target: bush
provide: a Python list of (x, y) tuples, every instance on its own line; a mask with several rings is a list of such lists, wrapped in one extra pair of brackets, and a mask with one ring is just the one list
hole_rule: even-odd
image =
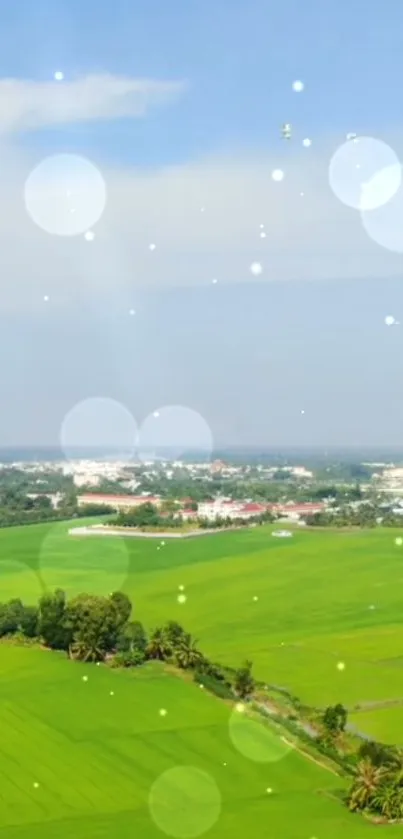
[(218, 697), (224, 699), (233, 699), (234, 697), (231, 686), (228, 682), (220, 680), (202, 670), (201, 672), (199, 669), (194, 671), (194, 681), (203, 685), (205, 689), (211, 692)]
[(229, 681), (226, 678), (226, 674), (223, 668), (219, 665), (209, 661), (207, 658), (203, 658), (199, 665), (197, 669), (200, 674), (206, 674), (210, 676), (214, 679), (220, 681)]
[(19, 627), (24, 608), (22, 602), (18, 599), (14, 599), (5, 604), (0, 604), (0, 636), (16, 633)]
[(251, 695), (255, 687), (255, 683), (252, 674), (252, 663), (249, 661), (245, 661), (244, 665), (236, 671), (234, 685), (236, 692), (241, 699), (245, 699)]
[(133, 621), (126, 624), (122, 631), (120, 633), (117, 642), (117, 650), (120, 652), (135, 651), (137, 650), (142, 653), (146, 652), (148, 642), (147, 635), (143, 626), (139, 621)]
[(124, 668), (134, 667), (142, 665), (145, 661), (145, 654), (138, 650), (132, 651), (123, 651), (116, 653), (112, 660), (113, 666), (118, 667), (126, 667)]
[(398, 759), (398, 755), (393, 747), (389, 747), (375, 741), (366, 741), (359, 746), (358, 753), (358, 757), (361, 759), (369, 759), (374, 766), (390, 765), (396, 763)]
[(38, 635), (39, 621), (39, 611), (37, 607), (33, 606), (25, 606), (20, 620), (20, 629), (23, 635), (28, 638), (34, 638)]

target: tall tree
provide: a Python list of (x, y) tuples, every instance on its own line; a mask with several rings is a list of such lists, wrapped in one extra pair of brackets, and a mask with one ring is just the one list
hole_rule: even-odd
[(17, 599), (12, 599), (8, 603), (0, 605), (0, 636), (14, 633), (19, 629), (22, 615), (24, 610), (21, 600)]
[(117, 642), (117, 650), (124, 652), (128, 651), (132, 652), (136, 651), (145, 655), (148, 641), (146, 632), (140, 621), (134, 621), (126, 624), (119, 634)]
[(100, 597), (83, 594), (73, 599), (67, 606), (65, 624), (68, 629), (71, 638), (70, 649), (72, 655), (83, 660), (99, 660), (105, 657), (106, 653), (111, 651), (115, 648), (120, 629), (120, 619), (115, 605), (110, 598)]
[(52, 594), (47, 594), (41, 597), (39, 604), (39, 633), (43, 638), (46, 645), (55, 649), (68, 649), (71, 638), (65, 623), (66, 611), (66, 599), (65, 594), (62, 590), (58, 589)]
[(358, 755), (360, 759), (368, 759), (374, 766), (381, 766), (383, 765), (397, 767), (401, 765), (401, 759), (395, 748), (383, 745), (374, 741), (366, 741), (361, 744), (358, 750)]
[(29, 638), (33, 638), (37, 636), (39, 631), (39, 609), (35, 606), (25, 606), (20, 620), (20, 628), (22, 632), (25, 636)]
[(118, 617), (119, 623), (122, 627), (126, 624), (130, 617), (132, 609), (132, 605), (130, 600), (128, 596), (122, 592), (116, 591), (111, 594), (110, 599), (116, 608)]
[(192, 639), (192, 635), (186, 632), (184, 636), (180, 639), (178, 644), (174, 650), (174, 657), (176, 662), (180, 668), (185, 669), (196, 667), (202, 660), (202, 655), (197, 647), (197, 641)]
[(387, 770), (383, 767), (376, 767), (367, 759), (360, 762), (357, 767), (355, 779), (349, 793), (349, 807), (351, 811), (362, 810), (371, 805), (380, 786), (387, 776)]
[(328, 706), (323, 714), (322, 721), (324, 726), (328, 733), (335, 735), (345, 730), (345, 728), (347, 721), (347, 711), (342, 704), (338, 703), (334, 706)]
[(244, 699), (250, 696), (253, 691), (255, 683), (252, 674), (252, 662), (246, 661), (242, 667), (237, 670), (235, 674), (234, 687), (236, 692), (239, 697)]
[(177, 645), (181, 641), (185, 638), (186, 634), (185, 631), (181, 625), (175, 621), (170, 621), (164, 625), (163, 630), (167, 639), (169, 644), (173, 647)]
[(147, 658), (153, 659), (164, 660), (171, 657), (173, 650), (172, 645), (162, 627), (157, 627), (151, 634), (150, 638), (147, 645)]

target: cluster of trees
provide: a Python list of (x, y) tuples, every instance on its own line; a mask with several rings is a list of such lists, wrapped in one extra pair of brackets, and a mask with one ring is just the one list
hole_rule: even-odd
[(3, 490), (0, 494), (0, 527), (23, 524), (36, 523), (49, 520), (57, 517), (49, 499), (45, 496), (39, 496), (36, 498), (31, 498), (26, 494), (12, 490)]
[(27, 638), (35, 638), (38, 634), (38, 623), (39, 611), (37, 607), (33, 606), (25, 606), (20, 599), (15, 598), (3, 604), (0, 604), (0, 637), (9, 636), (13, 635), (18, 632), (22, 633)]
[[(64, 650), (71, 658), (87, 662), (99, 662), (107, 660), (114, 666), (127, 667), (138, 666), (150, 659), (169, 662), (181, 669), (193, 671), (194, 679), (222, 696), (235, 696), (246, 701), (253, 693), (255, 684), (252, 673), (252, 663), (247, 661), (237, 670), (231, 672), (208, 660), (199, 649), (197, 641), (178, 622), (172, 621), (156, 628), (148, 635), (141, 622), (131, 620), (132, 604), (123, 592), (114, 592), (108, 597), (81, 594), (67, 602), (64, 591), (57, 590), (41, 597), (37, 606), (25, 606), (18, 598), (0, 605), (0, 636), (10, 637), (18, 633), (29, 639), (37, 639), (51, 649)], [(353, 782), (347, 796), (348, 807), (353, 811), (364, 811), (392, 820), (403, 818), (403, 757), (397, 749), (366, 742), (361, 745), (357, 755), (358, 761)], [(326, 708), (321, 719), (321, 740), (336, 749), (347, 724), (347, 710), (340, 704)]]
[(403, 757), (395, 750), (373, 743), (362, 747), (361, 754), (362, 759), (358, 764), (353, 783), (348, 794), (348, 805), (351, 811), (367, 812), (376, 816), (380, 816), (390, 821), (403, 818)]
[(394, 527), (402, 527), (403, 517), (398, 514), (394, 514), (391, 510), (385, 510), (384, 504), (381, 505), (374, 502), (369, 501), (356, 507), (346, 506), (341, 506), (334, 509), (330, 508), (306, 517), (306, 524), (313, 527), (349, 527), (372, 528), (378, 525)]
[(190, 498), (197, 502), (211, 500), (218, 495), (228, 496), (236, 500), (247, 498), (257, 502), (276, 503), (290, 501), (297, 503), (314, 502), (318, 500), (333, 499), (336, 503), (345, 504), (363, 499), (363, 493), (359, 483), (347, 484), (338, 484), (314, 480), (302, 481), (285, 470), (279, 470), (270, 477), (259, 474), (252, 476), (251, 472), (238, 478), (202, 477), (195, 479), (187, 478), (181, 481), (171, 481), (162, 476), (140, 481), (139, 491), (150, 492), (163, 498)]
[(342, 704), (338, 703), (336, 705), (327, 707), (322, 716), (323, 739), (329, 743), (335, 745), (340, 734), (344, 732), (346, 727), (348, 714), (347, 711)]
[(76, 508), (75, 513), (72, 515), (76, 515), (79, 517), (92, 517), (109, 515), (115, 513), (115, 508), (110, 506), (106, 504), (96, 503), (90, 503)]
[[(120, 511), (109, 523), (116, 526), (146, 529), (147, 528), (159, 528), (163, 529), (183, 527), (185, 521), (181, 515), (180, 506), (174, 501), (167, 501), (162, 504), (161, 509), (157, 509), (152, 503), (148, 502), (126, 511)], [(250, 519), (240, 517), (236, 519), (228, 517), (218, 517), (214, 520), (198, 517), (194, 521), (194, 525), (203, 529), (215, 529), (246, 525), (250, 523)], [(274, 521), (274, 516), (268, 511), (255, 517), (253, 521), (261, 524)], [(197, 502), (191, 502), (189, 508), (197, 511)]]
[(213, 688), (215, 683), (223, 683), (240, 698), (245, 699), (251, 694), (254, 688), (251, 662), (247, 662), (229, 678), (228, 671), (209, 661), (198, 648), (197, 641), (176, 622), (172, 621), (156, 628), (148, 635), (141, 622), (131, 620), (132, 605), (127, 595), (121, 592), (114, 592), (108, 597), (81, 594), (68, 601), (62, 589), (41, 597), (37, 606), (26, 606), (18, 599), (14, 599), (5, 604), (0, 604), (0, 637), (22, 636), (40, 641), (50, 649), (65, 651), (72, 659), (88, 662), (99, 662), (107, 660), (114, 666), (129, 667), (138, 666), (151, 659), (170, 662), (184, 670), (193, 670), (196, 678), (202, 682), (205, 678)]
[(1, 468), (1, 492), (12, 490), (18, 495), (23, 496), (29, 493), (38, 493), (38, 491), (43, 493), (66, 492), (75, 486), (72, 477), (53, 470), (45, 471), (34, 471), (17, 468), (13, 466)]
[(379, 516), (379, 511), (377, 507), (369, 503), (363, 503), (356, 507), (344, 506), (319, 512), (306, 517), (306, 524), (313, 527), (315, 526), (324, 527), (328, 526), (335, 527), (357, 527), (368, 528), (376, 526)]
[[(350, 462), (346, 452), (345, 458), (335, 462), (330, 462), (327, 460), (319, 461), (313, 465), (317, 479), (347, 484), (356, 481), (366, 482), (370, 480), (373, 472), (373, 468), (362, 463), (358, 462)], [(365, 458), (365, 453), (362, 453), (363, 458)]]
[(269, 511), (264, 512), (252, 518), (254, 519), (240, 517), (236, 518), (226, 517), (218, 517), (212, 520), (208, 519), (200, 518), (197, 519), (197, 526), (203, 529), (216, 529), (241, 526), (246, 526), (252, 523), (261, 524), (273, 522), (275, 520), (275, 516)]
[(149, 502), (145, 503), (126, 511), (120, 511), (117, 516), (112, 519), (110, 524), (122, 527), (145, 528), (178, 528), (182, 527), (183, 523), (182, 517), (174, 511), (164, 513), (158, 510), (156, 506)]
[[(353, 781), (347, 795), (347, 801), (350, 811), (356, 811), (367, 812), (373, 815), (383, 817), (388, 820), (403, 819), (403, 754), (395, 747), (389, 747), (376, 742), (366, 741), (360, 745), (358, 751), (354, 756), (355, 767)], [(341, 739), (346, 727), (347, 719), (347, 710), (340, 704), (326, 708), (322, 718), (322, 741), (335, 749), (341, 744)]]

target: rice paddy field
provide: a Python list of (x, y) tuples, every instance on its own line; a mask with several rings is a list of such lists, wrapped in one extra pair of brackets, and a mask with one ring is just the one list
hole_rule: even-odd
[(0, 653), (0, 702), (1, 724), (0, 757), (0, 837), (6, 839), (91, 839), (101, 837), (156, 839), (167, 834), (175, 837), (196, 836), (208, 828), (211, 839), (237, 839), (244, 836), (265, 837), (269, 834), (291, 837), (327, 837), (337, 839), (343, 829), (356, 837), (369, 833), (371, 826), (346, 811), (332, 795), (340, 786), (340, 779), (294, 751), (276, 752), (276, 761), (262, 760), (261, 742), (255, 752), (254, 731), (246, 739), (240, 742), (241, 750), (234, 746), (230, 733), (231, 710), (225, 704), (180, 679), (162, 674), (158, 667), (147, 666), (134, 674), (72, 663), (54, 653), (2, 645)]
[[(127, 837), (140, 836), (149, 839), (167, 834), (181, 839), (206, 833), (212, 838), (278, 835), (292, 839), (331, 839), (343, 832), (354, 839), (370, 832), (403, 834), (403, 827), (376, 827), (348, 813), (333, 794), (342, 787), (342, 780), (292, 749), (264, 747), (269, 730), (261, 726), (233, 738), (233, 710), (216, 698), (152, 665), (128, 673), (73, 663), (55, 653), (4, 645), (0, 645), (0, 839)], [(388, 742), (403, 742), (403, 549), (394, 542), (399, 533), (388, 529), (365, 532), (296, 531), (291, 539), (275, 539), (270, 528), (219, 534), (201, 539), (168, 541), (68, 536), (69, 523), (0, 530), (0, 600), (19, 595), (26, 602), (36, 601), (45, 588), (63, 587), (69, 596), (81, 591), (106, 594), (119, 587), (133, 599), (135, 616), (149, 628), (168, 619), (178, 620), (199, 639), (200, 648), (216, 660), (236, 666), (247, 657), (252, 659), (257, 677), (288, 689), (307, 702), (320, 706), (339, 700), (351, 709), (350, 719), (359, 730)], [(192, 807), (184, 806), (184, 791)]]

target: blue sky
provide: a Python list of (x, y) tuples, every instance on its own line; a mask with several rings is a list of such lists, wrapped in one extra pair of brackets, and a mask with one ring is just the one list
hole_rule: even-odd
[[(393, 0), (380, 4), (359, 2), (332, 4), (312, 0), (274, 4), (260, 0), (218, 0), (214, 3), (117, 0), (113, 3), (46, 0), (21, 0), (0, 5), (0, 172), (4, 188), (0, 200), (0, 268), (4, 281), (0, 313), (2, 351), (12, 360), (1, 369), (5, 406), (0, 419), (0, 445), (57, 443), (65, 414), (82, 399), (101, 396), (124, 402), (140, 424), (151, 410), (166, 404), (186, 405), (204, 415), (218, 444), (317, 445), (401, 445), (403, 439), (402, 338), (403, 320), (402, 253), (393, 253), (371, 240), (363, 229), (359, 213), (341, 204), (329, 189), (328, 170), (331, 157), (350, 131), (384, 140), (402, 155), (401, 85), (403, 58), (400, 3)], [(82, 238), (50, 235), (33, 223), (24, 206), (27, 178), (34, 165), (56, 153), (82, 154), (98, 166), (107, 186), (107, 203), (90, 246)], [(150, 78), (159, 90), (148, 95), (144, 115), (135, 114), (136, 94), (127, 94), (130, 116), (119, 117), (120, 78), (136, 84)], [(279, 135), (283, 122), (293, 123), (293, 139), (287, 146)], [(276, 185), (269, 174), (277, 166), (285, 170), (285, 182)], [(258, 281), (250, 275), (249, 265), (258, 260), (264, 268)], [(165, 83), (180, 85), (174, 97), (160, 92)], [(401, 324), (387, 329), (383, 319), (392, 313)], [(302, 94), (292, 92), (295, 78), (306, 83)], [(93, 94), (88, 95), (86, 78), (95, 77)], [(57, 69), (66, 75), (59, 85), (52, 78)], [(312, 149), (302, 149), (303, 137), (312, 138)], [(392, 226), (403, 229), (397, 210)], [(83, 440), (90, 433), (83, 414)], [(268, 239), (259, 237), (264, 223)], [(26, 411), (19, 409), (24, 394)]]
[[(396, 127), (401, 96), (402, 40), (399, 0), (390, 0), (383, 4), (359, 1), (324, 4), (317, 0), (270, 3), (265, 0), (220, 0), (214, 3), (117, 0), (113, 3), (47, 0), (1, 4), (0, 75), (46, 81), (56, 68), (62, 68), (68, 79), (102, 70), (130, 76), (189, 80), (190, 89), (176, 108), (164, 110), (150, 120), (75, 127), (29, 138), (39, 145), (85, 149), (95, 150), (122, 162), (158, 164), (192, 158), (221, 149), (277, 147), (279, 126), (284, 122), (303, 123), (306, 133), (325, 136), (350, 129), (371, 134)], [(302, 77), (307, 86), (303, 97), (294, 95), (291, 89), (291, 80)]]

